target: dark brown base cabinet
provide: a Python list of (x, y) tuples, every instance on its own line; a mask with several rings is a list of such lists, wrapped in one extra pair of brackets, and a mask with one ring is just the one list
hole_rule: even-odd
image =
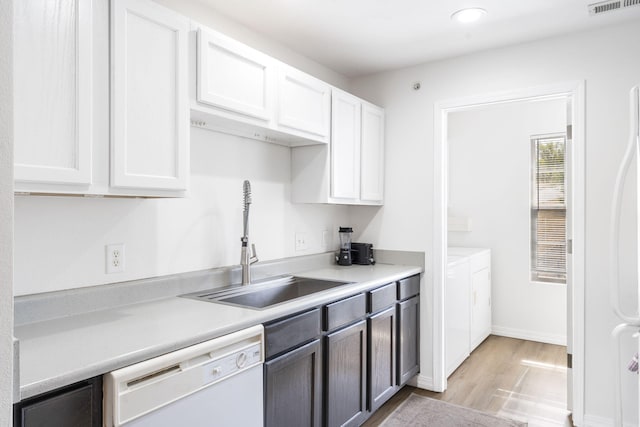
[(265, 426), (269, 427), (298, 426), (321, 426), (321, 346), (320, 339), (315, 340), (265, 363)]
[(266, 359), (264, 367), (264, 427), (283, 427), (287, 426), (320, 427), (322, 422), (322, 367), (321, 318), (319, 309), (315, 308), (308, 311), (296, 314), (265, 324), (265, 353)]
[(398, 388), (396, 382), (396, 327), (396, 309), (395, 305), (379, 313), (372, 315), (368, 320), (368, 335), (369, 341), (368, 350), (368, 408), (370, 412), (374, 412), (391, 397), (395, 394)]
[(74, 384), (55, 391), (24, 400), (14, 405), (13, 427), (99, 427), (103, 425), (102, 412), (102, 377), (97, 377)]
[(400, 387), (419, 372), (419, 329), (420, 315), (419, 294), (409, 299), (398, 303), (398, 336), (399, 340), (398, 345), (398, 384)]
[(319, 427), (359, 426), (389, 399), (412, 377), (419, 372), (419, 295), (420, 275), (415, 275), (316, 308), (265, 324), (265, 427)]
[(363, 320), (325, 336), (325, 381), (324, 385), (325, 403), (325, 424), (330, 427), (337, 426), (358, 426), (364, 421), (366, 414), (366, 374), (367, 338), (366, 322)]

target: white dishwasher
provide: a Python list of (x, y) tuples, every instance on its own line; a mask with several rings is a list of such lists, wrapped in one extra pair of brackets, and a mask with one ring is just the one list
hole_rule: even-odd
[(262, 325), (258, 325), (111, 372), (104, 376), (104, 425), (108, 427), (126, 426), (137, 427), (165, 427), (186, 426), (193, 427), (236, 426), (263, 426), (263, 390), (264, 334)]

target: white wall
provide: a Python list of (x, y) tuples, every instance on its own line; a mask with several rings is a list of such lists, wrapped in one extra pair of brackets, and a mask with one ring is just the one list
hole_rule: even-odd
[[(617, 321), (609, 307), (607, 257), (608, 227), (615, 172), (622, 156), (627, 137), (628, 120), (628, 90), (640, 81), (640, 58), (634, 45), (627, 41), (640, 39), (640, 22), (634, 22), (585, 33), (564, 36), (480, 53), (366, 77), (353, 81), (352, 90), (386, 108), (386, 205), (378, 211), (364, 209), (353, 226), (363, 230), (361, 239), (388, 249), (408, 249), (431, 252), (432, 230), (434, 103), (438, 101), (568, 81), (586, 80), (586, 101), (586, 265), (585, 410), (588, 416), (611, 418), (613, 409), (609, 333)], [(429, 316), (423, 316), (422, 356), (421, 365), (425, 375), (431, 375), (431, 340)], [(638, 407), (637, 395), (628, 394), (625, 403)], [(429, 302), (423, 298), (423, 313), (431, 313)], [(414, 91), (412, 86), (415, 81), (422, 81), (422, 90)], [(426, 292), (431, 293), (431, 277), (427, 275)], [(432, 258), (427, 254), (426, 265), (431, 268)]]
[(566, 344), (566, 285), (530, 282), (530, 229), (531, 135), (563, 133), (567, 124), (565, 99), (529, 102), (525, 101), (480, 107), (472, 110), (453, 112), (448, 115), (449, 191), (449, 215), (467, 217), (472, 221), (472, 232), (448, 231), (449, 246), (487, 247), (492, 249), (492, 312), (493, 332), (497, 334), (558, 344)]
[(13, 238), (13, 118), (12, 109), (13, 101), (12, 62), (13, 1), (0, 1), (0, 73), (0, 426), (7, 427), (12, 426), (13, 365), (13, 350), (12, 346), (13, 328), (12, 266)]
[[(80, 287), (237, 264), (240, 259), (240, 238), (242, 234), (242, 181), (249, 178), (252, 185), (252, 204), (250, 208), (250, 237), (261, 260), (267, 260), (326, 251), (321, 242), (322, 230), (330, 230), (337, 243), (337, 227), (347, 221), (347, 208), (340, 206), (290, 204), (290, 148), (204, 130), (191, 128), (191, 179), (189, 195), (184, 199), (94, 199), (63, 197), (20, 196), (16, 198), (15, 236), (15, 294), (20, 295)], [(125, 273), (107, 275), (104, 271), (105, 244), (125, 243)], [(298, 231), (307, 232), (308, 251), (295, 252), (294, 235)]]

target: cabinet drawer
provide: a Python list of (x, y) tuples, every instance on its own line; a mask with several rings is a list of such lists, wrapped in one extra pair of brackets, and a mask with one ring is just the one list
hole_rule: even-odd
[(398, 281), (398, 285), (397, 290), (398, 300), (403, 300), (418, 294), (420, 285), (420, 275), (415, 275)]
[(375, 313), (383, 309), (388, 307), (393, 304), (396, 300), (396, 283), (390, 283), (374, 290), (368, 292), (369, 296), (369, 313)]
[(320, 314), (320, 309), (316, 309), (295, 315), (269, 324), (265, 324), (264, 328), (265, 336), (265, 355), (267, 359), (295, 346), (318, 337), (321, 333)]
[(360, 294), (329, 304), (324, 307), (324, 325), (326, 332), (345, 325), (353, 321), (363, 317), (366, 313), (366, 300), (364, 294)]

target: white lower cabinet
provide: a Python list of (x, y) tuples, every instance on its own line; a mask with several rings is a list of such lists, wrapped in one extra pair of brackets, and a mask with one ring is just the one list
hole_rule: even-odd
[(470, 272), (471, 276), (471, 296), (470, 301), (471, 305), (470, 348), (472, 351), (490, 335), (492, 318), (491, 309), (491, 270), (489, 265), (476, 270), (472, 269)]
[(447, 377), (468, 357), (470, 353), (490, 335), (492, 322), (491, 305), (491, 249), (475, 248), (449, 247), (448, 252), (448, 259), (447, 279), (445, 291), (445, 349), (446, 371)]
[(469, 340), (470, 335), (469, 290), (469, 264), (467, 259), (459, 257), (460, 259), (449, 261), (445, 291), (445, 344), (446, 376), (448, 377), (470, 354)]
[(321, 203), (363, 205), (383, 205), (384, 167), (384, 110), (352, 95), (334, 88), (332, 92), (332, 118), (330, 147), (314, 146), (292, 148), (292, 202), (297, 203)]

